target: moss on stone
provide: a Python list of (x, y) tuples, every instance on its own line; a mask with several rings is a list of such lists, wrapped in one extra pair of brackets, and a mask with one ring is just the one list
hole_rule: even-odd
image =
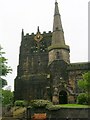
[(67, 49), (69, 51), (70, 50), (68, 45), (64, 45), (54, 44), (56, 45), (49, 46), (48, 49), (49, 51), (53, 49)]

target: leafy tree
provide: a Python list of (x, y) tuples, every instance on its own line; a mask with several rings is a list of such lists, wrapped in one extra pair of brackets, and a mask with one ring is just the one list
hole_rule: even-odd
[(12, 92), (9, 90), (2, 90), (2, 97), (3, 95), (2, 102), (3, 105), (13, 104), (13, 92)]
[(79, 88), (86, 92), (86, 93), (90, 92), (90, 71), (88, 72), (83, 74), (83, 79), (78, 81), (78, 84)]
[(81, 81), (80, 79), (78, 82), (79, 89), (80, 88), (83, 92), (79, 94), (77, 98), (77, 102), (80, 104), (89, 104), (90, 106), (90, 71), (86, 72), (88, 73), (84, 73), (82, 77), (83, 77)]
[(9, 63), (7, 63), (7, 59), (3, 56), (5, 53), (6, 52), (2, 52), (2, 48), (0, 47), (0, 86), (3, 87), (6, 85), (7, 85), (7, 81), (1, 77), (1, 76), (5, 76), (12, 71), (11, 66), (10, 68), (7, 64)]
[(83, 105), (88, 104), (88, 94), (84, 93), (82, 93), (78, 95), (77, 99), (77, 103), (80, 104), (85, 104)]
[(3, 88), (6, 84), (7, 86), (7, 81), (5, 79), (1, 78), (1, 84), (0, 84)]

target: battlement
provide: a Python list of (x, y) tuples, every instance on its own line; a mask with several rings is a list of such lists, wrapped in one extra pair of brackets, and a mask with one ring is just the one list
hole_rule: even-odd
[[(42, 34), (41, 32), (41, 35), (45, 35), (52, 34), (52, 32), (50, 31), (46, 32), (45, 30)], [(23, 36), (32, 36), (38, 34), (36, 33), (37, 34), (33, 33), (29, 34), (30, 33), (25, 33), (27, 34)]]

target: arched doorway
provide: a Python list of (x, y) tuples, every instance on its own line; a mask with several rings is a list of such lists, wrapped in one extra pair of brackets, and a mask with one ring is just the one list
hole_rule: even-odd
[(59, 97), (59, 104), (67, 104), (68, 102), (67, 96), (67, 92), (63, 90), (61, 92), (60, 90)]

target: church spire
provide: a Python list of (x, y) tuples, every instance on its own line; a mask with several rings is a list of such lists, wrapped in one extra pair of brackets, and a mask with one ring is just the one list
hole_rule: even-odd
[(52, 42), (52, 44), (65, 44), (64, 35), (62, 26), (61, 17), (59, 11), (58, 4), (56, 0), (55, 2), (55, 6), (54, 15), (53, 28)]
[(57, 0), (55, 2), (55, 15), (58, 14), (59, 16), (59, 10)]
[(55, 60), (57, 59), (62, 60), (63, 60), (68, 63), (69, 63), (69, 50), (70, 52), (69, 46), (65, 44), (64, 34), (62, 25), (60, 13), (59, 12), (58, 3), (59, 2), (55, 1), (55, 6), (54, 15), (53, 28), (52, 37), (52, 41), (51, 46), (48, 47), (49, 53), (49, 63), (51, 63)]

